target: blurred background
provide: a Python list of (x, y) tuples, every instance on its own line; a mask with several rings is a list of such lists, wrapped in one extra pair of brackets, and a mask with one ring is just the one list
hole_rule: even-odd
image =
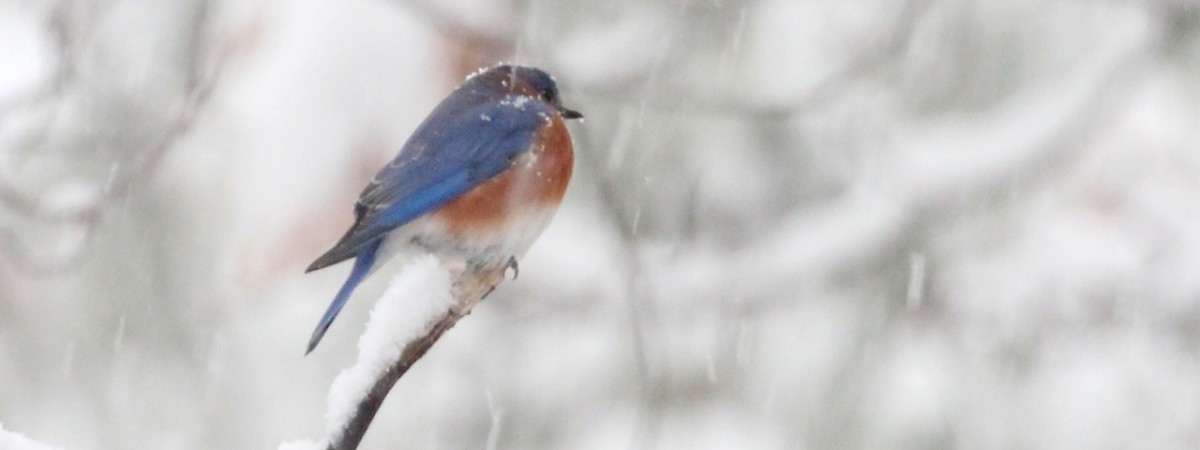
[(577, 153), (576, 176), (558, 216), (509, 281), (454, 329), (395, 387), (362, 445), (374, 449), (1051, 449), (1200, 448), (1200, 2), (1192, 0), (651, 0), (301, 0), (297, 1), (13, 0), (0, 2), (0, 424), (7, 430), (61, 449), (252, 449), (323, 437), (327, 391), (334, 376), (354, 361), (358, 336), (390, 275), (375, 276), (360, 289), (318, 350), (302, 357), (309, 333), (348, 271), (346, 264), (304, 276), (303, 268), (338, 238), (351, 221), (353, 200), (372, 174), (391, 158), (426, 113), (472, 70), (501, 60), (534, 65), (556, 74), (566, 103), (588, 117), (571, 125)]

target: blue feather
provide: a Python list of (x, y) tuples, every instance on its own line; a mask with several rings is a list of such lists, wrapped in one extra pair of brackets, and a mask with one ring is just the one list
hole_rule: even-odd
[(312, 334), (305, 355), (309, 353), (316, 347), (355, 289), (370, 272), (376, 261), (376, 253), (384, 239), (378, 239), (365, 246), (359, 251), (354, 265), (348, 278), (344, 283), (322, 317)]

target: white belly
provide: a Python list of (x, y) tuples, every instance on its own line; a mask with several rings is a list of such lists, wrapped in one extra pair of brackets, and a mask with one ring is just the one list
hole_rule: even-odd
[(539, 207), (524, 211), (509, 218), (504, 225), (485, 233), (473, 232), (467, 235), (452, 235), (447, 232), (447, 228), (436, 216), (428, 215), (417, 219), (389, 233), (377, 256), (376, 268), (398, 255), (410, 255), (416, 253), (432, 253), (449, 262), (454, 261), (473, 264), (483, 267), (499, 267), (507, 265), (512, 258), (520, 259), (546, 227), (558, 208), (550, 207)]

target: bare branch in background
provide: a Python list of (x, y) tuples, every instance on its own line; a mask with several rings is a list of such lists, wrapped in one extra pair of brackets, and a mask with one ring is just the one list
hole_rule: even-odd
[[(150, 177), (163, 157), (193, 128), (219, 80), (223, 61), (219, 59), (213, 64), (206, 63), (211, 4), (199, 0), (194, 6), (185, 42), (187, 50), (182, 111), (157, 138), (149, 141), (128, 160), (114, 163), (114, 169), (107, 179), (97, 181), (88, 191), (96, 193), (81, 200), (65, 204), (48, 199), (44, 194), (30, 192), (15, 183), (12, 175), (0, 176), (0, 204), (33, 220), (60, 224), (81, 230), (83, 238), (73, 250), (41, 255), (20, 244), (20, 239), (12, 228), (0, 226), (0, 246), (7, 257), (24, 270), (39, 273), (59, 272), (70, 268), (78, 259), (106, 209), (129, 194), (133, 185)], [(53, 80), (40, 87), (33, 93), (0, 108), (0, 114), (14, 114), (18, 110), (32, 109), (48, 103), (62, 101), (68, 86), (77, 85), (77, 66), (81, 44), (68, 14), (76, 13), (71, 2), (63, 2), (48, 15), (47, 26), (55, 40), (58, 68)], [(22, 143), (37, 146), (43, 144), (42, 139), (31, 139)], [(86, 10), (94, 20), (102, 15)], [(42, 126), (50, 128), (52, 121), (44, 121)], [(34, 132), (43, 135), (49, 130), (43, 129)], [(0, 166), (0, 171), (10, 170)]]
[[(664, 113), (679, 113), (742, 117), (754, 120), (777, 120), (805, 113), (817, 106), (828, 103), (865, 78), (870, 76), (902, 56), (910, 43), (919, 22), (932, 7), (937, 0), (909, 0), (905, 4), (889, 36), (880, 47), (857, 56), (844, 66), (815, 84), (800, 96), (763, 103), (748, 102), (733, 92), (712, 92), (701, 90), (686, 89), (662, 83), (656, 83), (645, 87), (653, 90), (655, 95), (649, 96), (635, 85), (626, 83), (609, 85), (599, 84), (572, 86), (572, 90), (602, 100), (619, 103), (643, 105), (647, 108)], [(648, 103), (642, 98), (653, 98)], [(631, 98), (630, 92), (637, 95)]]
[[(57, 54), (55, 73), (49, 79), (27, 92), (19, 94), (0, 104), (0, 119), (5, 119), (7, 115), (15, 111), (35, 108), (61, 95), (69, 80), (74, 77), (76, 64), (78, 60), (78, 34), (72, 28), (70, 15), (80, 6), (68, 1), (61, 1), (51, 7), (45, 14), (46, 29), (52, 41), (52, 46)], [(101, 5), (91, 5), (95, 9)]]
[[(661, 83), (655, 83), (651, 86), (641, 86), (640, 81), (624, 82), (617, 84), (571, 84), (570, 90), (604, 101), (641, 105), (657, 111), (744, 117), (759, 120), (774, 120), (804, 113), (815, 106), (825, 103), (903, 55), (920, 21), (933, 6), (937, 0), (909, 0), (905, 4), (889, 36), (882, 45), (855, 58), (796, 98), (782, 99), (765, 104), (750, 103), (731, 93), (714, 94), (700, 90), (685, 89)], [(419, 0), (407, 0), (399, 3), (432, 25), (441, 35), (457, 41), (486, 46), (490, 54), (511, 55), (513, 50), (512, 37), (468, 24), (454, 17), (438, 7)], [(646, 102), (642, 87), (651, 88), (656, 92), (652, 101)]]
[[(953, 161), (931, 161), (927, 151), (900, 152), (898, 174), (920, 173), (928, 175), (929, 171), (905, 169), (904, 165), (921, 164), (949, 168), (941, 176), (901, 182), (910, 189), (883, 197), (846, 196), (826, 208), (809, 208), (778, 225), (777, 230), (728, 258), (682, 258), (694, 261), (721, 261), (720, 265), (700, 267), (686, 264), (670, 269), (672, 284), (687, 292), (688, 304), (675, 313), (695, 310), (702, 299), (720, 304), (728, 302), (725, 297), (708, 295), (720, 286), (738, 285), (746, 289), (747, 309), (761, 314), (797, 300), (795, 296), (779, 295), (796, 284), (796, 280), (829, 280), (855, 268), (882, 266), (897, 257), (896, 251), (907, 251), (905, 245), (926, 239), (942, 218), (955, 216), (991, 203), (1017, 200), (1001, 195), (1016, 177), (1028, 185), (1048, 181), (1061, 165), (1087, 146), (1081, 143), (1101, 129), (1104, 121), (1125, 107), (1133, 90), (1126, 88), (1148, 67), (1154, 67), (1149, 58), (1158, 42), (1152, 41), (1125, 50), (1081, 87), (1054, 89), (1064, 93), (1045, 105), (1041, 115), (1010, 124), (1015, 130), (1001, 129), (994, 134), (1026, 134), (1024, 146), (997, 148), (992, 134), (957, 143), (996, 157), (984, 165)], [(1044, 89), (1032, 89), (1020, 98), (1040, 95)], [(986, 115), (978, 120), (993, 124), (1001, 120)]]
[(513, 49), (513, 35), (501, 31), (486, 29), (466, 23), (434, 2), (423, 0), (402, 0), (397, 3), (421, 18), (443, 36), (457, 41), (486, 46), (489, 52), (499, 54), (510, 54)]
[[(642, 91), (628, 84), (612, 85), (571, 85), (572, 90), (596, 98), (620, 103), (643, 105), (658, 112), (695, 113), (741, 117), (753, 120), (772, 120), (806, 112), (848, 90), (855, 83), (903, 55), (920, 19), (930, 8), (931, 0), (914, 0), (906, 3), (903, 11), (886, 44), (874, 51), (860, 56), (816, 85), (799, 98), (779, 101), (771, 105), (752, 104), (738, 98), (717, 96), (704, 92), (686, 91), (661, 83), (646, 87), (654, 90), (653, 101), (647, 102), (627, 95)], [(624, 199), (615, 179), (604, 171), (602, 157), (579, 158), (582, 168), (590, 172), (597, 184), (600, 205), (605, 215), (619, 232), (626, 272), (625, 289), (633, 341), (633, 354), (638, 374), (641, 403), (630, 448), (653, 448), (660, 432), (663, 414), (660, 403), (666, 374), (651, 367), (649, 355), (657, 353), (650, 346), (657, 341), (647, 336), (656, 328), (651, 322), (656, 316), (657, 302), (652, 297), (654, 289), (642, 286), (661, 277), (648, 273), (638, 248), (637, 222), (619, 202)], [(580, 141), (591, 142), (586, 128), (580, 130)], [(728, 281), (725, 277), (715, 275), (711, 280)], [(702, 293), (723, 292), (719, 289), (709, 289)]]

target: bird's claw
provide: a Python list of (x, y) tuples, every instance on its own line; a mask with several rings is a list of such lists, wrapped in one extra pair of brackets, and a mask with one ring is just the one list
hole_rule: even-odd
[(514, 274), (513, 281), (517, 279), (519, 275), (519, 265), (514, 255), (513, 257), (510, 257), (506, 266), (506, 270), (511, 268)]

